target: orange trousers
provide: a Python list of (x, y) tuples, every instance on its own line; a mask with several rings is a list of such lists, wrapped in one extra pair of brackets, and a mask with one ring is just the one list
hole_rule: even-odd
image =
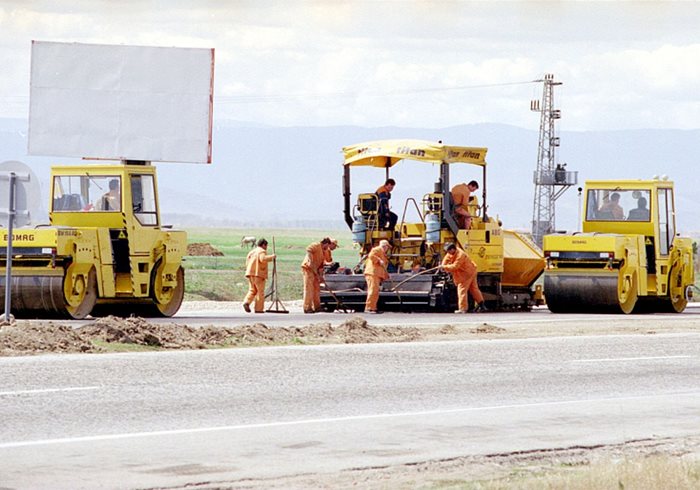
[(475, 274), (463, 282), (457, 283), (458, 306), (459, 310), (468, 310), (468, 295), (469, 293), (478, 305), (484, 301), (483, 295), (478, 287), (476, 276)]
[(254, 311), (259, 312), (264, 311), (265, 287), (266, 280), (267, 279), (255, 276), (248, 276), (247, 278), (249, 282), (249, 289), (244, 299), (244, 303), (251, 304), (254, 300)]
[(380, 289), (382, 280), (378, 277), (373, 275), (364, 275), (367, 283), (367, 295), (365, 307), (365, 311), (376, 311), (377, 307)]
[(302, 268), (303, 282), (303, 309), (305, 313), (320, 311), (321, 307), (320, 294), (320, 280), (319, 276), (311, 271)]

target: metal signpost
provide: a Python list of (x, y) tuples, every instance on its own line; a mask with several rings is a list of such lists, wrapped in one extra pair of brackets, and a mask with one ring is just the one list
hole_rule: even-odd
[(7, 192), (7, 209), (0, 208), (0, 215), (7, 215), (6, 225), (7, 235), (6, 260), (6, 271), (4, 280), (5, 288), (3, 313), (0, 317), (0, 323), (8, 324), (15, 320), (11, 314), (11, 274), (13, 250), (13, 233), (15, 225), (23, 226), (31, 221), (29, 208), (34, 202), (35, 187), (29, 183), (37, 184), (36, 179), (29, 168), (21, 162), (10, 161), (0, 164), (0, 198)]

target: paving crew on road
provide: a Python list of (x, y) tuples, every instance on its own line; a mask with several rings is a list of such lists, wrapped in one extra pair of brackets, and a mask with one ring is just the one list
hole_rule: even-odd
[(454, 313), (467, 313), (468, 309), (468, 293), (470, 293), (477, 304), (473, 312), (481, 312), (486, 311), (483, 295), (478, 287), (477, 280), (477, 266), (463, 250), (457, 248), (454, 243), (447, 242), (444, 248), (446, 254), (442, 261), (441, 268), (446, 271), (451, 273), (454, 282), (457, 286), (458, 302), (458, 310)]
[(468, 230), (471, 225), (471, 215), (469, 211), (469, 204), (472, 199), (471, 194), (479, 188), (478, 184), (474, 179), (467, 184), (463, 183), (455, 185), (451, 190), (451, 194), (454, 206), (454, 212), (460, 228)]
[(365, 307), (365, 312), (373, 314), (379, 313), (377, 307), (381, 282), (390, 278), (387, 271), (388, 259), (387, 254), (391, 248), (391, 244), (386, 240), (381, 240), (378, 245), (372, 248), (366, 259), (364, 274), (367, 285), (367, 295)]
[(255, 301), (254, 308), (255, 313), (264, 313), (265, 283), (268, 276), (268, 262), (275, 260), (276, 254), (267, 255), (268, 242), (263, 237), (257, 241), (257, 247), (249, 252), (246, 259), (246, 273), (245, 275), (249, 282), (249, 289), (244, 299), (243, 307), (246, 312), (251, 312), (250, 306), (251, 302)]
[(324, 252), (329, 249), (331, 243), (330, 238), (327, 237), (319, 242), (315, 242), (309, 245), (306, 250), (306, 255), (301, 265), (304, 289), (303, 294), (303, 309), (304, 313), (315, 313), (321, 311), (320, 290), (320, 285), (322, 281), (324, 270)]

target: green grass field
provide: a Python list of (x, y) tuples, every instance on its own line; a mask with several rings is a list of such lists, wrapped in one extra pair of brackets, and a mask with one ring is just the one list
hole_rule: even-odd
[(188, 243), (208, 243), (223, 253), (224, 257), (185, 256), (186, 286), (185, 300), (241, 301), (248, 288), (248, 283), (244, 275), (246, 256), (250, 248), (241, 248), (240, 243), (242, 236), (254, 236), (258, 238), (265, 238), (269, 241), (268, 254), (273, 252), (273, 239), (277, 256), (277, 270), (281, 301), (302, 299), (302, 280), (300, 266), (305, 254), (306, 246), (315, 241), (319, 241), (326, 236), (331, 236), (339, 240), (339, 246), (333, 253), (334, 260), (340, 262), (342, 266), (353, 267), (358, 261), (358, 251), (352, 247), (350, 230), (336, 230), (332, 231), (299, 229), (239, 229), (197, 228), (188, 230)]

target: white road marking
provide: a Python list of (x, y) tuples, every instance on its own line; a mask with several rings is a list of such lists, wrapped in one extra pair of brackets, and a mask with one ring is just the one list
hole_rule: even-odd
[(73, 391), (96, 390), (102, 388), (98, 386), (91, 386), (89, 387), (78, 387), (56, 388), (51, 388), (30, 390), (26, 390), (10, 391), (0, 392), (0, 396), (23, 395), (28, 394), (49, 393), (56, 392)]
[[(643, 395), (639, 396), (602, 398), (596, 399), (576, 400), (504, 405), (437, 410), (396, 413), (373, 414), (352, 416), (297, 420), (280, 422), (275, 422), (183, 429), (153, 431), (130, 433), (75, 437), (0, 443), (0, 449), (71, 443), (126, 439), (133, 438), (177, 435), (223, 431), (233, 431), (240, 430), (292, 426), (378, 419), (385, 419), (416, 416), (452, 414), (502, 409), (523, 408), (528, 408), (586, 403), (649, 399), (661, 395)], [(700, 396), (700, 392), (673, 393), (674, 396), (689, 396), (696, 397)]]
[(581, 363), (590, 362), (608, 362), (631, 361), (649, 360), (682, 359), (691, 358), (694, 356), (682, 355), (675, 356), (664, 356), (642, 357), (616, 358), (585, 359), (575, 360), (569, 362), (577, 362)]

